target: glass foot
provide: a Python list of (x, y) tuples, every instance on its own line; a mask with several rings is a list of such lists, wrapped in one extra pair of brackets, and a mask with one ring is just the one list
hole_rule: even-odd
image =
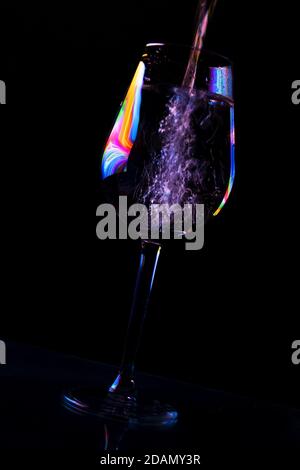
[(130, 428), (145, 427), (171, 427), (175, 425), (178, 419), (178, 414), (176, 410), (169, 405), (164, 405), (157, 401), (150, 400), (145, 397), (141, 397), (135, 393), (126, 394), (113, 392), (102, 391), (98, 388), (90, 388), (88, 389), (79, 389), (68, 392), (63, 395), (63, 404), (66, 409), (76, 414), (93, 416), (101, 419), (104, 423), (111, 422), (115, 422), (126, 425)]

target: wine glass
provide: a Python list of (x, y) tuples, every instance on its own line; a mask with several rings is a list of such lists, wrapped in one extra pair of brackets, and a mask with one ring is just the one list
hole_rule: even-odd
[[(232, 190), (235, 174), (235, 144), (234, 105), (232, 87), (232, 66), (229, 60), (219, 55), (201, 50), (194, 90), (188, 90), (182, 86), (187, 64), (192, 51), (190, 47), (158, 43), (147, 44), (105, 147), (101, 162), (102, 188), (107, 200), (117, 207), (119, 196), (127, 196), (129, 204), (138, 202), (149, 206), (153, 204), (204, 204), (206, 221), (218, 215), (226, 203)], [(172, 406), (163, 404), (138, 393), (135, 377), (135, 363), (156, 271), (163, 243), (159, 240), (144, 237), (141, 241), (141, 255), (125, 344), (122, 363), (115, 381), (103, 391), (96, 389), (80, 389), (67, 392), (64, 396), (64, 404), (68, 409), (77, 413), (97, 416), (106, 422), (115, 421), (126, 426), (173, 426), (177, 421), (179, 412)]]

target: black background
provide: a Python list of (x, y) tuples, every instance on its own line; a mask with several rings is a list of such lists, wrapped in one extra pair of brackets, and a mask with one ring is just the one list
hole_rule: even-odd
[[(133, 242), (98, 241), (95, 236), (95, 191), (99, 186), (99, 164), (103, 145), (146, 42), (153, 41), (191, 43), (196, 0), (176, 5), (172, 1), (129, 2), (87, 2), (64, 6), (45, 1), (38, 6), (1, 1), (1, 48), (0, 79), (6, 81), (8, 106), (1, 108), (1, 126), (2, 254), (1, 337), (34, 343), (116, 364), (120, 359), (138, 258), (138, 246)], [(220, 0), (207, 37), (206, 47), (231, 57), (235, 65), (235, 90), (237, 121), (237, 179), (233, 195), (220, 217), (207, 227), (205, 248), (197, 254), (169, 249), (163, 254), (139, 361), (140, 369), (210, 386), (299, 404), (299, 371), (291, 362), (291, 343), (299, 338), (297, 192), (297, 160), (299, 156), (299, 108), (291, 104), (291, 84), (299, 75), (296, 2), (287, 2), (282, 11), (270, 1), (258, 3)]]

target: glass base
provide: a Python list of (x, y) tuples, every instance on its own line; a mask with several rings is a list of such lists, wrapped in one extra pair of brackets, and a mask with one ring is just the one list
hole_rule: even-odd
[(149, 427), (172, 427), (177, 423), (178, 415), (177, 411), (169, 405), (164, 405), (159, 402), (134, 394), (122, 394), (114, 392), (101, 391), (99, 388), (91, 388), (87, 389), (79, 389), (68, 392), (63, 395), (63, 404), (66, 409), (76, 414), (92, 416), (99, 418), (105, 423), (114, 422), (126, 425), (130, 428)]

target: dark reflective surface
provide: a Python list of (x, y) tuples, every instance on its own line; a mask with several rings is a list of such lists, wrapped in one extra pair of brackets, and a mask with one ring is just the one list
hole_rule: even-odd
[(18, 457), (30, 456), (31, 462), (47, 457), (70, 461), (80, 455), (84, 457), (86, 463), (91, 462), (95, 464), (101, 456), (118, 448), (120, 455), (142, 455), (146, 453), (200, 453), (205, 462), (214, 461), (217, 456), (233, 462), (246, 451), (251, 454), (249, 458), (258, 458), (262, 453), (270, 458), (281, 455), (291, 456), (298, 448), (300, 440), (300, 410), (285, 407), (187, 384), (145, 375), (142, 376), (144, 387), (154, 392), (159, 389), (161, 395), (166, 397), (172, 394), (181, 413), (177, 426), (167, 432), (148, 430), (128, 430), (124, 423), (104, 424), (96, 419), (72, 415), (61, 406), (61, 394), (66, 387), (72, 387), (79, 382), (89, 386), (102, 386), (114, 377), (116, 370), (108, 366), (29, 347), (8, 344), (9, 365), (0, 368), (0, 406), (1, 434), (0, 447), (2, 457), (7, 449), (28, 449)]

